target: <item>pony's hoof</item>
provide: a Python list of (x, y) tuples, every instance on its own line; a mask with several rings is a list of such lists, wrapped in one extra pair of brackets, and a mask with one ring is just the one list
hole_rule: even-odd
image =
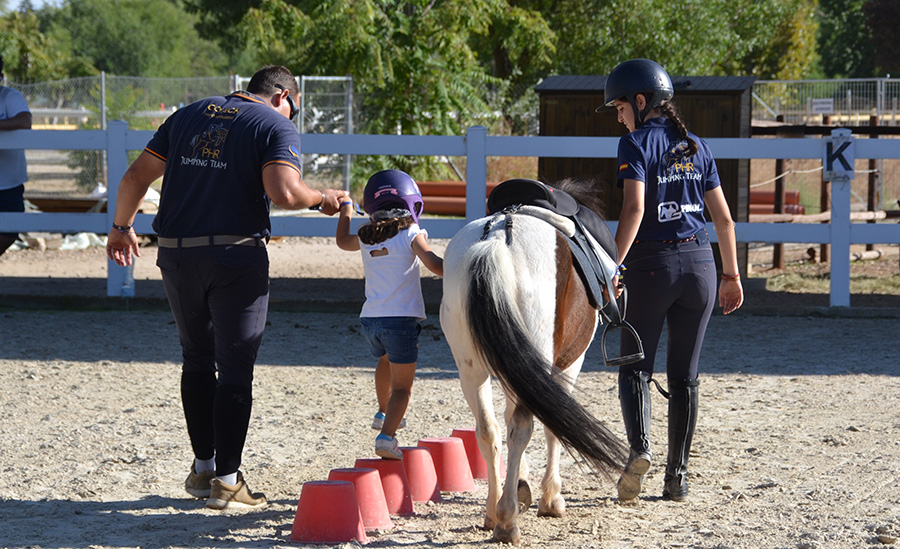
[(517, 486), (517, 498), (519, 505), (519, 512), (521, 513), (527, 510), (532, 505), (532, 495), (530, 487), (527, 481), (523, 479), (519, 479)]
[(497, 523), (496, 519), (491, 519), (490, 517), (486, 516), (485, 516), (483, 529), (487, 531), (492, 531), (495, 527)]
[(517, 546), (520, 545), (521, 539), (520, 529), (515, 525), (509, 528), (501, 528), (499, 525), (494, 528), (492, 540), (496, 542), (507, 543)]
[(537, 515), (540, 517), (562, 518), (566, 516), (565, 500), (561, 497), (557, 497), (548, 504), (546, 504), (542, 501), (539, 502)]

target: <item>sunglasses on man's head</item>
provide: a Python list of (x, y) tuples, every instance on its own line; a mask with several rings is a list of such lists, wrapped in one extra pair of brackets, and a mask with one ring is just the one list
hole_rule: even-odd
[[(296, 104), (292, 98), (288, 90), (287, 100), (290, 107), (290, 114), (289, 119), (294, 120), (299, 113), (299, 111), (296, 106)], [(280, 85), (275, 84), (274, 86), (283, 91), (287, 89)]]

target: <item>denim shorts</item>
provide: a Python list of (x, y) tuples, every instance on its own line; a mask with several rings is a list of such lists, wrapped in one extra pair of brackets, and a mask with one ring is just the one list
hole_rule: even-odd
[(361, 317), (360, 322), (362, 331), (369, 343), (373, 356), (380, 358), (386, 354), (390, 362), (397, 364), (416, 363), (418, 358), (418, 337), (422, 328), (418, 320), (413, 317)]

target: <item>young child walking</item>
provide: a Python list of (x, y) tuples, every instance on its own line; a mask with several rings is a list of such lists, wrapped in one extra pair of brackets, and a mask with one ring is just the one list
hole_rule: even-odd
[(358, 228), (357, 235), (350, 235), (350, 222), (354, 209), (351, 201), (342, 201), (335, 242), (343, 250), (361, 252), (364, 268), (366, 297), (360, 316), (360, 323), (374, 356), (378, 358), (375, 374), (375, 389), (379, 408), (371, 427), (380, 431), (375, 440), (375, 454), (386, 459), (403, 459), (395, 434), (405, 423), (404, 416), (408, 407), (418, 358), (418, 337), (421, 330), (420, 321), (425, 319), (425, 309), (420, 280), (420, 264), (439, 276), (443, 275), (443, 260), (431, 250), (427, 242), (427, 232), (419, 227), (418, 220), (423, 210), (423, 198), (416, 182), (405, 172), (398, 170), (386, 170), (374, 174), (368, 181), (364, 191), (363, 206), (371, 221)]

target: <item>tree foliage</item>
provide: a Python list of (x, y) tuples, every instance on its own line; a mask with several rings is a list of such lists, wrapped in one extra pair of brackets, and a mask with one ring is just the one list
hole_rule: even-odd
[[(291, 3), (280, 0), (265, 0), (257, 7), (250, 8), (238, 26), (238, 36), (268, 62), (283, 64), (296, 73), (310, 75), (352, 75), (359, 109), (366, 114), (360, 121), (362, 132), (393, 134), (459, 134), (472, 124), (489, 123), (494, 114), (490, 104), (491, 88), (504, 82), (485, 71), (471, 45), (473, 35), (486, 35), (501, 3), (495, 1), (455, 0), (439, 3), (422, 0), (401, 3), (360, 0), (351, 3), (338, 0), (313, 0)], [(395, 159), (403, 164), (421, 164), (418, 159)]]
[(84, 76), (95, 72), (90, 61), (77, 55), (53, 38), (39, 31), (39, 19), (33, 11), (26, 9), (10, 13), (0, 18), (0, 52), (4, 59), (4, 74), (12, 81), (21, 83), (45, 81), (71, 76)]
[(900, 3), (896, 0), (870, 0), (863, 6), (867, 19), (867, 25), (871, 32), (872, 42), (877, 45), (873, 60), (876, 68), (882, 75), (889, 73), (900, 74), (900, 35), (897, 31), (896, 25), (900, 18)]
[(818, 70), (828, 77), (872, 76), (878, 71), (900, 71), (900, 39), (893, 28), (900, 6), (896, 0), (581, 0), (229, 0), (62, 0), (35, 11), (27, 1), (20, 11), (8, 12), (8, 0), (0, 0), (0, 50), (7, 59), (7, 71), (14, 80), (29, 81), (87, 74), (102, 70), (119, 75), (179, 77), (233, 72), (250, 73), (263, 64), (281, 63), (300, 75), (352, 75), (363, 131), (374, 133), (458, 134), (471, 124), (490, 124), (492, 132), (522, 131), (517, 115), (536, 112), (535, 84), (549, 74), (605, 74), (625, 58), (646, 57), (657, 60), (673, 74), (754, 75), (766, 80), (808, 78)]
[(819, 15), (821, 21), (818, 40), (818, 48), (821, 59), (821, 66), (826, 78), (847, 78), (870, 77), (875, 74), (875, 46), (864, 9), (867, 0), (820, 0)]
[[(544, 14), (556, 36), (554, 72), (564, 74), (606, 74), (620, 62), (633, 57), (651, 58), (659, 62), (673, 74), (692, 75), (755, 75), (761, 78), (780, 78), (808, 71), (815, 56), (815, 42), (810, 38), (815, 32), (815, 23), (808, 18), (816, 0), (682, 0), (678, 2), (666, 0), (523, 0), (518, 3)], [(778, 61), (788, 53), (792, 53), (792, 61)]]
[(61, 7), (49, 9), (45, 16), (45, 33), (68, 47), (75, 55), (89, 59), (98, 70), (120, 75), (160, 77), (179, 77), (218, 74), (225, 69), (225, 56), (221, 54), (215, 44), (199, 37), (193, 26), (192, 18), (171, 1), (165, 0), (67, 0)]

